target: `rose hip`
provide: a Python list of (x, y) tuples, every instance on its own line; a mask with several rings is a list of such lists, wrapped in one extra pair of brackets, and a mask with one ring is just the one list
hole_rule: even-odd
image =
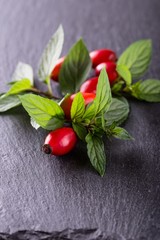
[(80, 90), (80, 92), (85, 93), (92, 93), (96, 94), (96, 90), (98, 81), (98, 77), (94, 77), (94, 78), (89, 79), (82, 84)]
[(96, 75), (99, 75), (102, 69), (105, 68), (108, 75), (108, 76), (110, 83), (110, 84), (114, 84), (112, 83), (117, 79), (118, 75), (118, 73), (116, 71), (116, 64), (113, 62), (104, 62), (100, 64), (95, 68)]
[(57, 81), (58, 81), (58, 77), (60, 72), (61, 67), (64, 61), (65, 57), (61, 57), (63, 58), (58, 59), (56, 64), (53, 70), (52, 71), (51, 76), (50, 76), (52, 80)]
[(69, 127), (64, 127), (55, 130), (49, 133), (45, 140), (44, 144), (42, 148), (42, 149), (46, 154), (50, 154), (58, 156), (67, 154), (68, 153), (73, 149), (77, 141), (77, 137), (73, 129)]
[(97, 50), (90, 52), (90, 56), (92, 63), (93, 68), (94, 68), (98, 65), (103, 62), (113, 61), (113, 62), (117, 60), (117, 58), (116, 53), (109, 49), (99, 49), (101, 50)]

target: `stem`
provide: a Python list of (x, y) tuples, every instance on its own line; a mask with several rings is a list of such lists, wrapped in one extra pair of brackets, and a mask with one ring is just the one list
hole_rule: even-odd
[(125, 86), (127, 87), (123, 88), (123, 91), (127, 93), (131, 93), (132, 91), (132, 90), (131, 86)]
[(49, 93), (41, 91), (38, 89), (33, 87), (27, 91), (35, 93), (37, 93), (37, 94), (45, 96), (49, 98), (50, 99), (61, 99), (57, 97), (56, 97)]
[(46, 81), (48, 88), (48, 92), (52, 97), (53, 95), (51, 85), (49, 76), (48, 78), (47, 76)]

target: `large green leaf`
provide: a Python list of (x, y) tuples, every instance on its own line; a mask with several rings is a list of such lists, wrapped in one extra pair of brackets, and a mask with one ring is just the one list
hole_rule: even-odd
[(109, 109), (108, 110), (104, 115), (104, 117), (106, 121), (107, 126), (109, 126), (113, 123), (115, 122), (118, 125), (122, 124), (127, 118), (129, 114), (129, 106), (128, 101), (124, 98), (114, 98), (113, 97), (112, 102)]
[(74, 93), (78, 91), (82, 83), (86, 80), (87, 76), (90, 71), (91, 67), (91, 62), (90, 58), (89, 53), (85, 44), (81, 38), (70, 50), (68, 54), (65, 59), (60, 71), (59, 80), (61, 89), (63, 93), (63, 94), (70, 93)]
[(160, 80), (153, 79), (149, 79), (147, 80), (138, 82), (132, 86), (133, 91), (133, 95), (139, 99), (144, 100), (148, 102), (160, 102)]
[(148, 68), (150, 63), (152, 51), (152, 44), (151, 40), (141, 40), (136, 42), (135, 42), (128, 47), (121, 55), (119, 58), (118, 63), (118, 65), (126, 65), (129, 69), (132, 75), (132, 78), (138, 78), (142, 76), (146, 71)]
[(4, 112), (12, 108), (19, 106), (21, 103), (19, 99), (16, 95), (8, 96), (7, 96), (4, 94), (0, 96), (0, 112)]
[(106, 159), (104, 147), (104, 142), (103, 144), (102, 138), (95, 135), (93, 135), (90, 133), (86, 136), (87, 148), (88, 156), (92, 165), (101, 176), (103, 176), (105, 172), (106, 163)]
[(111, 91), (109, 82), (108, 77), (108, 76), (105, 69), (102, 69), (102, 70), (98, 79), (98, 82), (96, 92), (96, 97), (91, 105), (87, 108), (85, 113), (83, 117), (85, 119), (91, 119), (101, 113), (105, 111), (107, 111), (107, 108), (108, 110), (112, 101)]
[(12, 76), (12, 82), (14, 83), (18, 81), (20, 81), (24, 79), (28, 79), (29, 80), (31, 85), (33, 85), (33, 71), (32, 67), (28, 64), (21, 62), (20, 61), (17, 65), (15, 70)]
[(48, 79), (61, 53), (63, 45), (64, 39), (64, 34), (62, 25), (60, 25), (57, 30), (53, 35), (45, 48), (41, 57), (39, 65), (38, 74), (40, 80), (45, 82), (49, 80)]
[(64, 113), (62, 109), (57, 103), (52, 100), (48, 99), (32, 94), (26, 94), (24, 95), (19, 97), (21, 101), (23, 106), (33, 120), (43, 128), (49, 130), (54, 130), (63, 126), (64, 122)]

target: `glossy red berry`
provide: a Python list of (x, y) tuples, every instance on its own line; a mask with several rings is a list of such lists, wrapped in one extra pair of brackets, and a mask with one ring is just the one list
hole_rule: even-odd
[(80, 90), (80, 92), (85, 93), (92, 93), (96, 94), (96, 90), (98, 81), (98, 77), (94, 77), (94, 78), (89, 79), (82, 84)]
[(68, 127), (64, 127), (55, 130), (49, 133), (45, 140), (44, 144), (42, 148), (42, 149), (46, 154), (50, 154), (58, 156), (67, 154), (68, 153), (73, 149), (77, 141), (77, 137), (75, 133), (72, 128)]
[[(76, 95), (77, 94), (72, 94), (74, 95), (69, 96), (66, 98), (64, 100), (61, 104), (61, 106), (65, 114), (65, 117), (68, 119), (70, 119), (70, 113), (71, 107), (73, 100)], [(87, 105), (91, 102), (93, 101), (96, 96), (94, 93), (88, 93), (84, 92), (86, 93), (82, 93), (85, 103), (85, 105)]]
[(56, 64), (53, 70), (52, 71), (51, 76), (50, 76), (52, 80), (57, 81), (58, 81), (58, 77), (60, 72), (61, 67), (64, 61), (65, 57), (61, 57), (63, 58), (58, 59)]
[(97, 50), (90, 52), (90, 56), (92, 63), (93, 68), (94, 68), (101, 63), (110, 61), (114, 61), (113, 62), (117, 60), (117, 57), (115, 52), (109, 49), (99, 49), (101, 50)]
[(96, 75), (99, 75), (102, 69), (105, 68), (108, 75), (108, 77), (111, 85), (116, 79), (117, 79), (118, 75), (116, 71), (116, 64), (113, 62), (106, 62), (99, 64), (95, 69)]

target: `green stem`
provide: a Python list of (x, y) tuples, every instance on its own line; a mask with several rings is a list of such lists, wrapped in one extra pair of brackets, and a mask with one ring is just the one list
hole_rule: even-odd
[(51, 86), (50, 77), (48, 77), (47, 76), (46, 81), (48, 88), (48, 92), (52, 97), (53, 95), (53, 94)]
[(130, 86), (125, 86), (127, 87), (123, 88), (123, 90), (126, 94), (127, 93), (131, 94), (132, 92), (132, 87)]

